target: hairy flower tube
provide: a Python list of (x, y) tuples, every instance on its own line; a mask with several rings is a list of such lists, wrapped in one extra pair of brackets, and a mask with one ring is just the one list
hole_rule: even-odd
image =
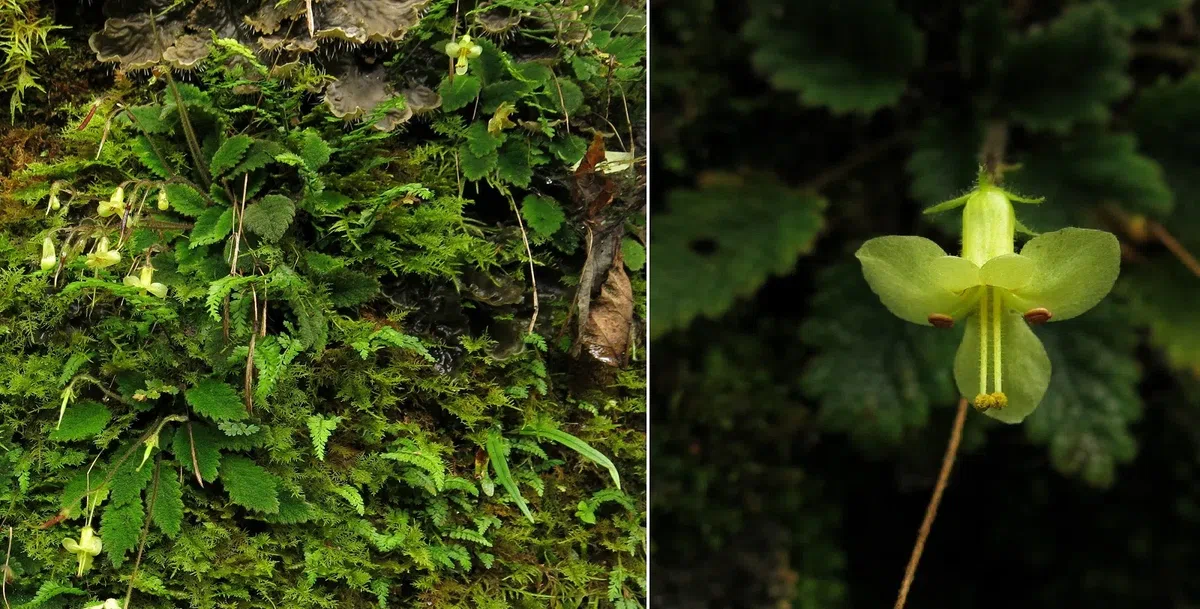
[(937, 213), (963, 206), (962, 256), (951, 256), (930, 240), (914, 236), (885, 236), (866, 241), (856, 253), (868, 284), (892, 314), (915, 324), (947, 328), (964, 321), (966, 329), (955, 358), (954, 375), (959, 392), (984, 414), (1007, 423), (1019, 423), (1037, 408), (1050, 382), (1051, 364), (1043, 345), (1028, 325), (1074, 318), (1098, 304), (1111, 289), (1119, 273), (1120, 251), (1117, 239), (1110, 233), (1091, 229), (1067, 228), (1035, 236), (1016, 253), (1015, 234), (1018, 225), (1012, 203), (1041, 203), (1037, 200), (1018, 197), (992, 184), (982, 174), (976, 189), (964, 196), (930, 208), (926, 213)]
[(108, 217), (114, 215), (121, 215), (124, 211), (124, 192), (123, 187), (119, 186), (114, 190), (108, 201), (101, 201), (98, 206), (98, 215), (101, 217)]
[(119, 251), (109, 249), (109, 241), (107, 237), (102, 237), (95, 250), (87, 255), (86, 260), (86, 266), (90, 269), (95, 270), (113, 265), (120, 261), (120, 255)]
[(464, 35), (456, 41), (452, 41), (446, 44), (445, 50), (446, 54), (452, 58), (456, 58), (455, 71), (456, 75), (462, 75), (466, 74), (468, 67), (468, 60), (478, 58), (482, 53), (482, 47), (474, 43), (469, 35)]
[(77, 555), (78, 561), (77, 577), (81, 577), (91, 566), (95, 556), (99, 555), (102, 549), (102, 542), (91, 527), (86, 525), (82, 528), (79, 540), (69, 538), (62, 540), (62, 545), (67, 551)]
[(161, 283), (153, 282), (153, 268), (147, 264), (141, 267), (139, 275), (136, 277), (132, 275), (126, 276), (123, 281), (125, 285), (138, 288), (144, 292), (148, 292), (159, 298), (164, 298), (168, 290), (167, 286)]

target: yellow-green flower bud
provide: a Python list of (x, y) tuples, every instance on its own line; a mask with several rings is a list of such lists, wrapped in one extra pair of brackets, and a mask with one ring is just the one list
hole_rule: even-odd
[(169, 209), (169, 203), (167, 194), (165, 189), (161, 189), (158, 194), (157, 201), (157, 208), (161, 211), (165, 211)]
[(46, 237), (43, 242), (42, 251), (42, 256), (40, 262), (40, 266), (43, 271), (49, 271), (56, 267), (58, 262), (55, 245), (50, 237)]

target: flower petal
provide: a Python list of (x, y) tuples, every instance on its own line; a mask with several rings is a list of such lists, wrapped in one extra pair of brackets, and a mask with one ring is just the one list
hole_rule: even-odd
[(972, 262), (957, 256), (944, 256), (933, 259), (930, 263), (939, 285), (953, 292), (960, 293), (970, 288), (980, 285), (980, 268)]
[(990, 259), (980, 270), (980, 279), (983, 284), (1004, 288), (1011, 291), (1019, 289), (1028, 284), (1034, 270), (1035, 265), (1032, 260), (1019, 254), (1007, 254)]
[(855, 254), (863, 266), (863, 273), (872, 290), (893, 314), (909, 322), (928, 326), (931, 313), (961, 318), (965, 304), (975, 295), (973, 290), (961, 295), (943, 286), (942, 279), (932, 261), (946, 256), (945, 251), (932, 241), (917, 236), (887, 236), (867, 240)]
[(1050, 321), (1059, 321), (1080, 315), (1095, 306), (1108, 294), (1119, 274), (1120, 264), (1120, 247), (1116, 237), (1105, 231), (1074, 228), (1067, 228), (1038, 236), (1027, 243), (1020, 253), (1034, 262), (1033, 273), (1028, 283), (1018, 290), (1012, 290), (1013, 301), (1026, 310), (1041, 307), (1047, 309), (1052, 315)]
[[(1018, 313), (1005, 312), (1001, 319), (1001, 333), (1002, 391), (1008, 399), (1006, 407), (984, 411), (986, 415), (1006, 423), (1019, 423), (1036, 409), (1048, 388), (1051, 374), (1051, 363), (1042, 343)], [(979, 386), (980, 354), (980, 320), (978, 315), (969, 318), (966, 331), (955, 358), (954, 372), (956, 383), (961, 394), (970, 401), (982, 392)], [(988, 350), (993, 349), (989, 336)]]

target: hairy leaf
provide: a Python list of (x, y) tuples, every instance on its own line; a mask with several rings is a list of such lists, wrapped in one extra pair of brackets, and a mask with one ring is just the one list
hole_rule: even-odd
[(216, 421), (235, 421), (247, 419), (248, 415), (246, 408), (236, 390), (228, 384), (216, 379), (204, 379), (185, 393), (186, 400), (195, 412)]
[(221, 480), (232, 502), (248, 509), (269, 514), (279, 513), (280, 502), (278, 498), (279, 490), (279, 479), (245, 457), (232, 455), (228, 455), (223, 458), (221, 465)]

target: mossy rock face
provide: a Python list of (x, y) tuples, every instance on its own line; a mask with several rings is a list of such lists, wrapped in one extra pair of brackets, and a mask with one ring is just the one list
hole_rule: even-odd
[[(645, 603), (645, 260), (588, 260), (587, 226), (601, 220), (625, 233), (644, 232), (644, 182), (576, 167), (593, 132), (615, 127), (644, 141), (645, 64), (642, 54), (624, 55), (618, 74), (608, 57), (642, 38), (644, 6), (602, 1), (584, 13), (553, 7), (591, 37), (565, 51), (526, 9), (457, 76), (445, 46), (492, 6), (462, 7), (416, 0), (314, 2), (311, 38), (305, 3), (160, 2), (153, 27), (143, 4), (116, 1), (71, 17), (71, 31), (47, 29), (52, 47), (30, 65), (77, 59), (67, 91), (46, 93), (58, 108), (19, 113), (13, 126), (0, 130), (0, 269), (0, 520), (14, 527), (7, 596), (13, 607), (88, 606), (125, 598), (133, 573), (132, 607), (535, 607), (591, 603), (628, 609)], [(541, 63), (573, 97), (565, 115), (553, 78), (538, 79), (510, 53), (517, 49), (554, 58)], [(597, 381), (576, 385), (575, 370), (597, 344), (612, 350)], [(572, 308), (594, 302), (622, 343), (609, 346), (591, 316), (575, 317)], [(611, 184), (603, 205), (571, 195), (580, 181)], [(103, 548), (81, 566), (81, 529), (93, 528)], [(622, 277), (614, 316), (613, 291), (600, 289), (608, 277)], [(584, 269), (601, 282), (577, 295)], [(601, 135), (598, 145), (621, 151), (621, 138)], [(51, 3), (20, 2), (51, 18)]]

